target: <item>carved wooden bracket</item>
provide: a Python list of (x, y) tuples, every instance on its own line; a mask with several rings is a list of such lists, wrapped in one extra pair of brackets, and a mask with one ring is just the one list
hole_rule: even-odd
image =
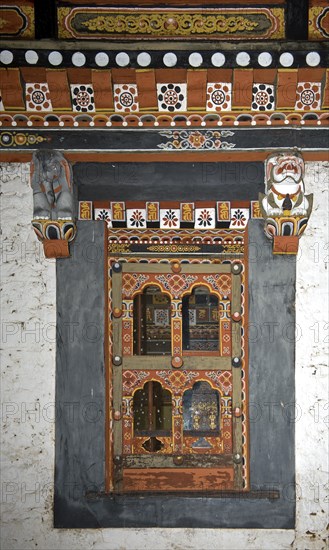
[(54, 258), (69, 257), (69, 242), (72, 242), (76, 234), (76, 229), (74, 211), (73, 180), (71, 166), (61, 153), (54, 151), (41, 151), (34, 153), (31, 165), (31, 186), (33, 190), (33, 216), (32, 225), (38, 239), (43, 243), (46, 258)]
[(305, 195), (304, 179), (305, 169), (304, 161), (300, 153), (293, 151), (286, 151), (277, 153), (273, 153), (267, 158), (265, 166), (266, 194), (259, 194), (259, 203), (262, 214), (265, 219), (265, 235), (273, 241), (273, 254), (297, 254), (299, 239), (306, 228), (312, 209), (313, 201), (313, 194)]

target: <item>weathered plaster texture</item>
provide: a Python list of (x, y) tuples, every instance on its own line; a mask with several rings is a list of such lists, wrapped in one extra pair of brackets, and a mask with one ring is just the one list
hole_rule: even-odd
[(1, 542), (3, 550), (56, 549), (135, 550), (144, 549), (173, 550), (233, 550), (244, 549), (281, 550), (285, 549), (306, 550), (323, 550), (327, 547), (326, 526), (328, 519), (328, 465), (327, 460), (328, 438), (328, 382), (327, 373), (328, 326), (326, 317), (328, 309), (328, 191), (329, 163), (309, 163), (307, 167), (306, 184), (307, 192), (314, 192), (314, 208), (310, 223), (302, 240), (297, 266), (297, 298), (296, 303), (297, 325), (296, 368), (296, 428), (297, 518), (296, 531), (254, 530), (159, 529), (53, 530), (52, 525), (54, 442), (55, 311), (55, 261), (44, 260), (42, 250), (31, 229), (32, 195), (29, 185), (29, 166), (25, 164), (1, 165), (2, 197), (1, 210), (3, 255), (1, 276), (2, 298), (1, 368), (2, 380), (2, 419), (3, 423), (1, 496), (2, 518)]

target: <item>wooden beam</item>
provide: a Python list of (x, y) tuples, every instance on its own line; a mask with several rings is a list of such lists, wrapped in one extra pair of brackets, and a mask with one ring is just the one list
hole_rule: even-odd
[(52, 39), (56, 38), (57, 32), (57, 23), (56, 4), (55, 0), (34, 0), (35, 20), (35, 36), (37, 40), (42, 39)]
[(286, 39), (291, 40), (307, 40), (308, 36), (308, 0), (287, 0), (286, 9)]

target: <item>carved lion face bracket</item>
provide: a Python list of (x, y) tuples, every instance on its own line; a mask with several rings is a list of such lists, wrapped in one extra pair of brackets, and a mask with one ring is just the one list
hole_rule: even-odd
[(265, 166), (265, 194), (259, 193), (259, 200), (260, 208), (265, 221), (265, 235), (273, 241), (273, 254), (297, 254), (299, 239), (305, 230), (312, 210), (313, 200), (313, 194), (305, 195), (304, 179), (305, 171), (304, 161), (301, 154), (295, 151), (285, 151), (278, 153), (273, 153), (267, 158)]
[(69, 257), (69, 243), (75, 238), (76, 230), (74, 215), (73, 180), (71, 166), (61, 153), (54, 151), (39, 151), (34, 154), (31, 166), (31, 186), (33, 190), (33, 216), (32, 225), (37, 237), (43, 244), (45, 256), (49, 258), (56, 258)]

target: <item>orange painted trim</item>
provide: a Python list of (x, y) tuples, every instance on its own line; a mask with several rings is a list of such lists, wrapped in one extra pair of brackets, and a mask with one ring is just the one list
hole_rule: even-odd
[[(233, 4), (239, 6), (247, 7), (250, 5), (259, 5), (261, 1), (257, 0), (234, 0), (234, 2), (231, 0), (212, 0), (211, 4), (215, 6), (217, 5), (220, 7), (223, 5), (231, 6)], [(122, 0), (112, 0), (110, 4), (122, 6), (122, 4), (127, 5), (131, 5), (136, 7), (136, 0), (125, 0), (124, 4)], [(287, 0), (263, 0), (262, 4), (269, 6), (274, 6), (284, 4)], [(182, 4), (182, 0), (166, 0), (163, 2), (163, 6), (178, 5)], [(106, 0), (95, 0), (89, 4), (100, 6), (108, 6), (110, 1)], [(70, 0), (70, 4), (79, 5), (88, 5), (88, 2), (85, 0)], [(154, 0), (139, 0), (137, 5), (150, 5), (154, 6)], [(202, 1), (198, 0), (189, 0), (188, 5), (200, 5)], [(324, 2), (327, 0), (316, 0), (316, 1), (316, 6), (318, 2)], [(315, 0), (312, 0), (313, 3)]]
[[(244, 235), (244, 262), (243, 260), (244, 268), (242, 274), (242, 282), (244, 285), (244, 312), (243, 317), (244, 341), (242, 346), (243, 352), (244, 369), (245, 375), (244, 379), (245, 383), (245, 403), (242, 404), (245, 406), (245, 411), (249, 410), (250, 395), (249, 394), (249, 375), (250, 371), (249, 356), (249, 237), (248, 232), (249, 234), (248, 223)], [(245, 451), (246, 461), (245, 459), (246, 467), (246, 487), (242, 490), (250, 490), (250, 433), (249, 414), (245, 414), (244, 423), (247, 435), (245, 443), (243, 445), (243, 449)]]
[[(68, 151), (64, 152), (65, 158), (73, 163), (78, 162), (182, 162), (242, 162), (263, 161), (268, 157), (270, 150), (265, 151), (253, 152), (242, 151), (228, 152), (209, 151), (205, 152), (187, 152), (157, 153), (152, 153), (148, 152), (142, 153), (119, 152), (115, 153), (79, 152), (72, 152)], [(0, 162), (30, 162), (32, 159), (32, 152), (0, 151)], [(304, 160), (308, 162), (313, 161), (329, 161), (329, 152), (321, 151), (310, 151), (306, 152), (302, 152)]]
[(105, 316), (104, 331), (104, 350), (105, 372), (105, 488), (106, 492), (110, 492), (111, 488), (111, 479), (113, 478), (111, 454), (110, 425), (110, 417), (109, 413), (111, 404), (110, 399), (110, 370), (109, 341), (109, 304), (108, 295), (109, 297), (108, 255), (107, 251), (108, 243), (108, 235), (107, 224), (104, 224), (105, 229), (104, 236), (104, 312)]
[(194, 356), (200, 356), (204, 357), (205, 356), (209, 357), (213, 356), (217, 357), (221, 357), (220, 353), (217, 351), (200, 351), (202, 350), (191, 351), (183, 350), (183, 356), (193, 357)]

